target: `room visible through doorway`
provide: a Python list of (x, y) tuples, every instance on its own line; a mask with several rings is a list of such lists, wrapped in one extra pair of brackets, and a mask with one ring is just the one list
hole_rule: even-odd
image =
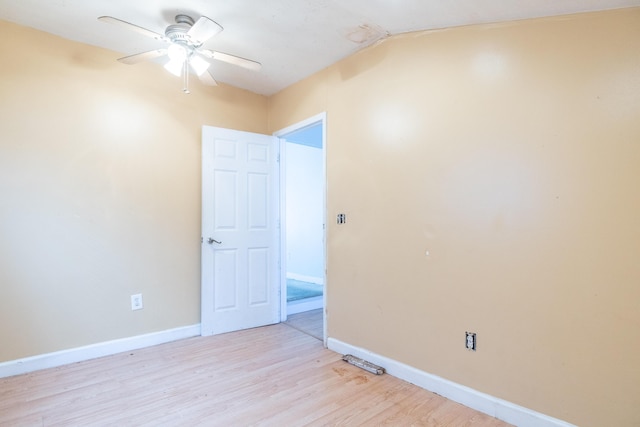
[(325, 193), (324, 114), (276, 133), (276, 135), (286, 141), (281, 144), (281, 153), (284, 160), (281, 170), (285, 181), (282, 186), (284, 205), (280, 208), (285, 211), (283, 229), (285, 237), (283, 241), (283, 254), (286, 278), (286, 286), (282, 287), (286, 295), (283, 305), (287, 316), (324, 308), (325, 294)]

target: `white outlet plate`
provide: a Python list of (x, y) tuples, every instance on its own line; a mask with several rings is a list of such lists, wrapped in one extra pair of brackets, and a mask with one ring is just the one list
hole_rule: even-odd
[(466, 336), (465, 345), (468, 350), (472, 351), (476, 351), (476, 333), (468, 332), (465, 333)]
[(142, 294), (134, 294), (136, 295), (131, 295), (131, 310), (139, 310), (143, 308), (143, 301)]

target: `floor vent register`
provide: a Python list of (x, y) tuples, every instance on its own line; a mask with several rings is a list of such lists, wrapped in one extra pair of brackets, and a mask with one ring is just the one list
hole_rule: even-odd
[(381, 375), (385, 373), (385, 368), (381, 367), (363, 359), (354, 356), (349, 354), (342, 356), (342, 360), (376, 375)]

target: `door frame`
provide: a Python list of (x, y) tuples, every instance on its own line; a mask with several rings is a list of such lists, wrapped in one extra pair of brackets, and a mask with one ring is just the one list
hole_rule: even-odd
[(323, 210), (323, 262), (324, 268), (323, 277), (324, 281), (323, 300), (323, 341), (326, 348), (327, 342), (326, 313), (327, 295), (327, 231), (327, 195), (326, 162), (326, 126), (327, 116), (326, 112), (322, 112), (292, 125), (274, 132), (273, 135), (279, 139), (280, 151), (279, 163), (280, 173), (280, 267), (281, 289), (281, 322), (287, 321), (286, 273), (287, 272), (286, 259), (286, 143), (286, 135), (321, 123), (322, 133), (322, 154)]

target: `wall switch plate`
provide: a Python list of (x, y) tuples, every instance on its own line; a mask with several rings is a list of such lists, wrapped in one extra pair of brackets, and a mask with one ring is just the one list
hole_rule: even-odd
[(465, 332), (466, 336), (466, 340), (465, 345), (468, 350), (472, 351), (476, 351), (476, 333), (469, 332)]
[(142, 294), (134, 294), (136, 295), (131, 295), (131, 310), (139, 310), (143, 308), (143, 301)]

